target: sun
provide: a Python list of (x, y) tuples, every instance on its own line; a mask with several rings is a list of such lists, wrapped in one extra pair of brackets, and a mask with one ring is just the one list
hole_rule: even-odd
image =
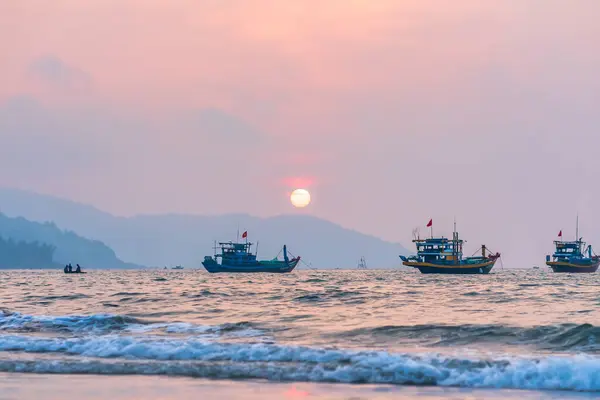
[(311, 196), (309, 192), (307, 190), (303, 189), (297, 189), (292, 192), (290, 196), (290, 200), (293, 206), (298, 208), (302, 208), (305, 207), (310, 204), (311, 200)]

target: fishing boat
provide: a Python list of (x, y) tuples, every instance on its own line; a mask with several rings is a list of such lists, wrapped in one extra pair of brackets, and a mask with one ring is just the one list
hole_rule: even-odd
[[(286, 244), (282, 247), (283, 255), (283, 260), (279, 260), (276, 256), (273, 260), (257, 260), (257, 252), (253, 253), (251, 251), (252, 242), (219, 242), (217, 247), (215, 244), (215, 252), (214, 256), (205, 256), (202, 264), (207, 271), (211, 273), (224, 272), (247, 273), (265, 272), (266, 273), (288, 273), (294, 270), (300, 260), (300, 257), (289, 258)], [(220, 249), (220, 253), (216, 254), (218, 249)], [(247, 237), (245, 231), (243, 237)]]
[(579, 236), (578, 222), (577, 220), (576, 241), (562, 241), (562, 229), (559, 233), (559, 240), (554, 241), (555, 247), (555, 252), (551, 255), (546, 255), (546, 264), (556, 273), (592, 273), (596, 272), (600, 264), (600, 256), (594, 254), (591, 245), (587, 245)]
[[(416, 237), (413, 241), (417, 249), (417, 254), (409, 257), (400, 255), (403, 265), (416, 268), (422, 273), (427, 274), (435, 273), (440, 274), (488, 274), (492, 269), (497, 261), (500, 257), (500, 253), (493, 253), (489, 252), (485, 245), (481, 245), (481, 255), (468, 257), (463, 257), (463, 248), (464, 240), (460, 239), (455, 225), (452, 239), (443, 237), (434, 237), (432, 233), (430, 238), (423, 239)], [(432, 221), (429, 221), (428, 227), (432, 227)]]
[(87, 273), (83, 271), (82, 270), (79, 264), (76, 264), (77, 268), (75, 269), (73, 269), (71, 264), (70, 263), (65, 266), (63, 271), (64, 271), (65, 274), (83, 274)]
[(364, 255), (363, 257), (361, 257), (357, 266), (357, 269), (368, 269), (365, 258), (364, 259)]

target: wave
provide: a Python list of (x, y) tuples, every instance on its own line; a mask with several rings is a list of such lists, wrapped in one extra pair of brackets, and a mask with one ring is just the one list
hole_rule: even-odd
[(338, 334), (338, 336), (346, 338), (369, 337), (380, 342), (403, 340), (412, 340), (424, 345), (449, 347), (492, 343), (514, 345), (532, 345), (544, 350), (590, 352), (600, 352), (600, 327), (589, 324), (558, 324), (556, 325), (529, 327), (518, 327), (499, 325), (423, 325), (401, 326), (385, 326), (373, 328), (364, 328), (348, 331)]
[[(394, 325), (357, 329), (325, 335), (340, 340), (350, 339), (355, 343), (357, 339), (366, 346), (373, 342), (379, 347), (386, 344), (413, 344), (432, 347), (447, 347), (491, 345), (533, 346), (540, 350), (594, 353), (600, 352), (600, 327), (589, 324), (564, 324), (530, 327), (517, 327), (501, 325), (428, 325)], [(246, 321), (213, 325), (201, 325), (184, 322), (159, 322), (125, 315), (105, 314), (55, 316), (34, 316), (0, 309), (0, 332), (15, 333), (33, 333), (37, 332), (104, 335), (114, 333), (202, 335), (206, 337), (218, 337), (224, 335), (240, 337), (258, 337), (267, 334), (260, 326)], [(314, 301), (315, 295), (305, 295), (302, 300)], [(284, 321), (290, 322), (294, 318)]]
[(122, 332), (126, 332), (142, 334), (147, 333), (192, 334), (201, 334), (210, 335), (226, 333), (249, 337), (262, 335), (262, 331), (249, 322), (226, 323), (219, 325), (199, 325), (183, 322), (155, 322), (124, 315), (103, 314), (83, 315), (51, 316), (36, 316), (23, 314), (16, 312), (12, 313), (6, 310), (0, 310), (0, 332), (34, 332), (84, 334), (106, 334)]
[(47, 331), (78, 332), (123, 330), (128, 327), (148, 325), (151, 323), (142, 320), (127, 316), (107, 314), (98, 314), (86, 316), (77, 315), (59, 316), (36, 316), (23, 314), (16, 312), (0, 311), (0, 331), (24, 331), (28, 332)]
[[(330, 289), (325, 292), (312, 292), (294, 297), (292, 301), (307, 303), (315, 303), (324, 302), (332, 300), (341, 301), (348, 300), (346, 299), (354, 300), (359, 297), (364, 295), (364, 293), (348, 290)], [(346, 304), (350, 304), (350, 303), (346, 301)]]
[(208, 343), (192, 340), (143, 339), (134, 337), (107, 337), (60, 339), (48, 339), (18, 336), (0, 337), (0, 351), (39, 353), (54, 356), (67, 355), (89, 357), (84, 359), (69, 358), (25, 360), (21, 357), (0, 358), (0, 372), (127, 374), (166, 375), (226, 379), (262, 379), (274, 381), (306, 381), (317, 382), (444, 386), (479, 388), (500, 388), (541, 390), (600, 391), (600, 358), (591, 355), (531, 357), (495, 356), (491, 358), (453, 357), (430, 353), (410, 354), (340, 350), (266, 344), (240, 344)]

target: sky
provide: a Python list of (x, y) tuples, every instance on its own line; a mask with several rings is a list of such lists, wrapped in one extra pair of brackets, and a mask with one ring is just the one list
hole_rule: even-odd
[[(0, 1), (0, 186), (26, 189), (87, 203), (117, 215), (164, 212), (207, 214), (242, 212), (263, 216), (303, 212), (410, 247), (411, 231), (434, 219), (434, 233), (451, 235), (453, 218), (473, 253), (482, 242), (502, 254), (508, 266), (542, 265), (559, 230), (574, 238), (577, 212), (583, 237), (600, 245), (600, 209), (597, 205), (600, 137), (600, 52), (596, 51), (600, 35), (600, 3), (594, 0), (296, 0), (54, 0)], [(301, 210), (291, 208), (288, 192), (303, 186), (312, 193), (312, 205)]]

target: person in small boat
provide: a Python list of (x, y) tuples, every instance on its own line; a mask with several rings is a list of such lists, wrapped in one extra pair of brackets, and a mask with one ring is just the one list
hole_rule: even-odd
[(71, 273), (73, 272), (73, 269), (71, 263), (69, 263), (68, 266), (68, 272)]
[(81, 269), (80, 265), (78, 263), (77, 265), (76, 263), (77, 267), (75, 271), (76, 273), (80, 273), (82, 272)]
[(69, 264), (65, 265), (64, 272), (64, 273), (68, 273), (68, 265)]

